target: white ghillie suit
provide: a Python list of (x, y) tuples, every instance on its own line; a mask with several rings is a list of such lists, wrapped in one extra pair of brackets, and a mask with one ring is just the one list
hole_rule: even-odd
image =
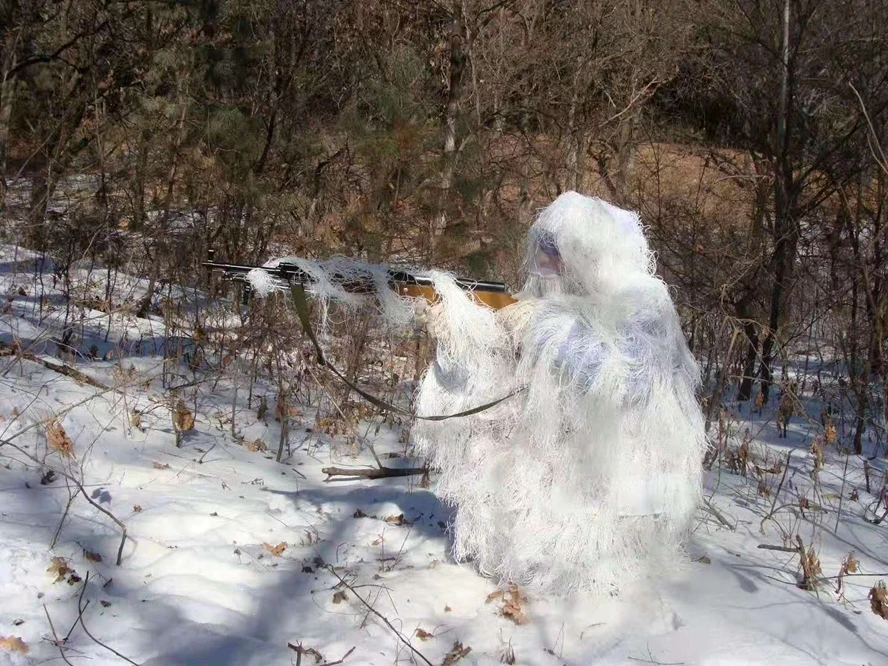
[(418, 390), (417, 414), (454, 413), (498, 398), (521, 385), (527, 390), (478, 415), (439, 422), (418, 421), (414, 431), (418, 449), (440, 472), (437, 494), (458, 508), (452, 529), (454, 557), (473, 560), (484, 575), (559, 594), (579, 590), (615, 592), (623, 583), (681, 566), (686, 535), (699, 498), (704, 437), (702, 417), (695, 395), (700, 371), (688, 349), (666, 285), (654, 275), (654, 262), (637, 216), (598, 199), (568, 191), (541, 212), (529, 233), (525, 283), (516, 304), (497, 312), (475, 304), (446, 274), (430, 272), (443, 303), (433, 325), (438, 344), (436, 361), (428, 370)]

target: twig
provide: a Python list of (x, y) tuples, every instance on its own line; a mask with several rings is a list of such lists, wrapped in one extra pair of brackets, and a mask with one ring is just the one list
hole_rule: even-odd
[(69, 499), (64, 510), (58, 527), (53, 537), (49, 546), (50, 550), (54, 548), (61, 533), (68, 514), (73, 503), (78, 493), (70, 493), (70, 487), (68, 487), (69, 493)]
[[(287, 647), (297, 653), (296, 664), (295, 666), (301, 666), (302, 654), (309, 653), (315, 655), (316, 660), (322, 658), (320, 654), (315, 650), (310, 648), (308, 649), (304, 648), (301, 643), (295, 644), (288, 642)], [(331, 662), (325, 662), (318, 666), (335, 666), (344, 663), (345, 659), (351, 655), (357, 647), (353, 646), (339, 660)]]
[(54, 638), (53, 642), (59, 650), (62, 660), (69, 666), (73, 666), (66, 656), (64, 650), (64, 641), (59, 639), (53, 624), (47, 608), (45, 604), (42, 605), (52, 632)]
[(842, 479), (842, 483), (839, 496), (839, 505), (837, 511), (836, 522), (834, 532), (838, 532), (840, 521), (846, 483), (850, 454), (847, 454)]
[[(94, 501), (86, 491), (82, 484), (72, 475), (63, 470), (51, 468), (56, 473), (64, 477), (76, 485), (78, 490), (88, 503), (107, 516), (121, 528), (122, 532), (121, 540), (117, 554), (116, 565), (120, 567), (122, 560), (122, 554), (127, 536), (127, 526), (109, 511)], [(8, 440), (0, 440), (0, 446), (8, 446), (18, 451), (32, 461), (41, 466), (46, 466), (45, 463), (36, 458), (19, 446)]]
[(760, 544), (756, 547), (759, 549), (774, 551), (793, 553), (798, 553), (800, 552), (798, 547), (791, 547), (781, 546), (766, 544)]
[(78, 599), (78, 609), (80, 614), (79, 618), (80, 624), (86, 634), (96, 643), (118, 657), (135, 666), (140, 666), (139, 664), (95, 638), (88, 630), (83, 620), (83, 612), (85, 611), (85, 607), (81, 607), (81, 604), (84, 592), (89, 581), (89, 572), (87, 572), (83, 587), (80, 597)]
[(720, 523), (728, 528), (732, 531), (736, 529), (714, 506), (709, 499), (705, 498), (703, 500), (704, 508), (716, 518)]
[(776, 490), (770, 511), (762, 520), (760, 524), (760, 532), (764, 533), (763, 527), (765, 522), (773, 517), (780, 492), (785, 481), (787, 474), (793, 450), (789, 450), (784, 464), (784, 468), (781, 480)]
[(428, 468), (394, 468), (382, 466), (378, 468), (352, 468), (330, 467), (323, 468), (321, 471), (329, 477), (325, 481), (335, 476), (361, 477), (371, 479), (376, 479), (402, 477), (414, 475), (420, 475), (428, 473)]
[(332, 662), (326, 662), (320, 666), (335, 666), (344, 663), (345, 659), (353, 653), (356, 648), (354, 645), (352, 648), (347, 651), (343, 657), (336, 661)]
[(388, 628), (416, 655), (429, 666), (434, 665), (404, 637), (392, 624), (389, 620), (374, 608), (356, 592), (354, 588), (345, 581), (335, 570), (331, 565), (325, 565), (325, 568), (337, 578), (343, 586), (347, 589), (363, 604), (368, 608), (368, 610), (381, 619)]

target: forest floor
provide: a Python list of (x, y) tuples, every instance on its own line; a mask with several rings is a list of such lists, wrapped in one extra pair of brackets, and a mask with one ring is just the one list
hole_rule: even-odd
[[(827, 442), (816, 483), (811, 474), (817, 458), (810, 445), (818, 435), (817, 404), (806, 405), (817, 421), (795, 418), (785, 439), (778, 439), (771, 411), (734, 423), (737, 442), (749, 427), (748, 456), (733, 473), (722, 463), (706, 474), (707, 496), (720, 518), (702, 509), (692, 537), (687, 571), (665, 573), (614, 598), (496, 595), (496, 585), (449, 557), (448, 509), (417, 478), (325, 480), (327, 465), (375, 466), (369, 451), (352, 456), (341, 442), (316, 432), (310, 407), (293, 418), (290, 455), (280, 464), (256, 440), (276, 449), (280, 427), (273, 417), (235, 400), (232, 382), (227, 378), (198, 390), (194, 424), (176, 445), (168, 392), (160, 385), (167, 335), (163, 317), (112, 317), (81, 303), (76, 315), (79, 352), (63, 362), (84, 374), (65, 374), (51, 338), (60, 335), (65, 306), (60, 284), (34, 272), (35, 256), (7, 246), (0, 251), (0, 294), (8, 294), (0, 325), (6, 356), (0, 359), (0, 665), (52, 663), (231, 666), (443, 664), (646, 665), (888, 665), (888, 621), (873, 612), (868, 594), (881, 577), (888, 579), (888, 524), (863, 519), (884, 484), (885, 459), (845, 456)], [(377, 454), (391, 466), (409, 465), (396, 428), (366, 431)], [(761, 549), (759, 545), (794, 546), (796, 533), (820, 561), (808, 560), (813, 589), (802, 589), (799, 553)], [(101, 300), (105, 283), (83, 270), (78, 279)], [(184, 362), (170, 370), (173, 385), (194, 379)], [(842, 564), (852, 552), (854, 560), (837, 593)], [(116, 563), (122, 528), (111, 516), (127, 527), (119, 567)], [(241, 437), (231, 435), (232, 402)]]

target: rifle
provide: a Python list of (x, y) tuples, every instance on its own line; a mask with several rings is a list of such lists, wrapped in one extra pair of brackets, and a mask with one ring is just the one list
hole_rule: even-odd
[[(245, 276), (252, 270), (260, 269), (277, 279), (290, 285), (311, 283), (312, 279), (307, 273), (294, 264), (282, 263), (274, 267), (255, 266), (215, 262), (215, 252), (210, 249), (208, 259), (202, 266), (212, 272), (221, 272), (229, 279), (249, 284)], [(456, 278), (456, 283), (460, 288), (470, 293), (475, 300), (493, 309), (499, 309), (516, 302), (507, 292), (505, 283), (464, 278)], [(426, 277), (414, 275), (406, 271), (394, 269), (388, 269), (389, 286), (402, 296), (422, 297), (431, 302), (437, 299), (432, 280)], [(374, 284), (355, 282), (353, 278), (340, 277), (339, 281), (346, 290), (355, 293), (366, 293), (373, 290)], [(338, 277), (333, 275), (334, 281)]]

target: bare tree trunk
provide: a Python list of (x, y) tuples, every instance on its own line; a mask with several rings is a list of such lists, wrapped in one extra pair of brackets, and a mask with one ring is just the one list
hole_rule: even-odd
[(0, 86), (0, 207), (5, 200), (6, 185), (7, 150), (9, 133), (9, 126), (14, 98), (15, 86), (15, 79), (9, 78), (9, 72), (15, 65), (15, 47), (18, 36), (17, 32), (14, 40), (8, 37), (0, 55)]
[[(446, 204), (453, 182), (457, 152), (457, 121), (463, 89), (463, 77), (467, 59), (465, 47), (466, 35), (462, 1), (454, 3), (450, 38), (449, 81), (444, 113), (444, 131), (443, 152), (444, 164), (440, 187), (438, 216), (433, 231), (434, 238), (443, 235), (447, 226)], [(433, 238), (433, 252), (435, 247)]]
[(776, 157), (776, 171), (774, 181), (775, 215), (774, 228), (775, 246), (771, 261), (771, 267), (773, 275), (768, 326), (762, 348), (762, 361), (760, 371), (762, 392), (766, 403), (773, 377), (772, 365), (777, 334), (783, 309), (784, 296), (792, 276), (799, 235), (794, 209), (796, 196), (793, 169), (789, 153), (790, 57), (790, 0), (784, 0), (781, 91), (778, 103)]

